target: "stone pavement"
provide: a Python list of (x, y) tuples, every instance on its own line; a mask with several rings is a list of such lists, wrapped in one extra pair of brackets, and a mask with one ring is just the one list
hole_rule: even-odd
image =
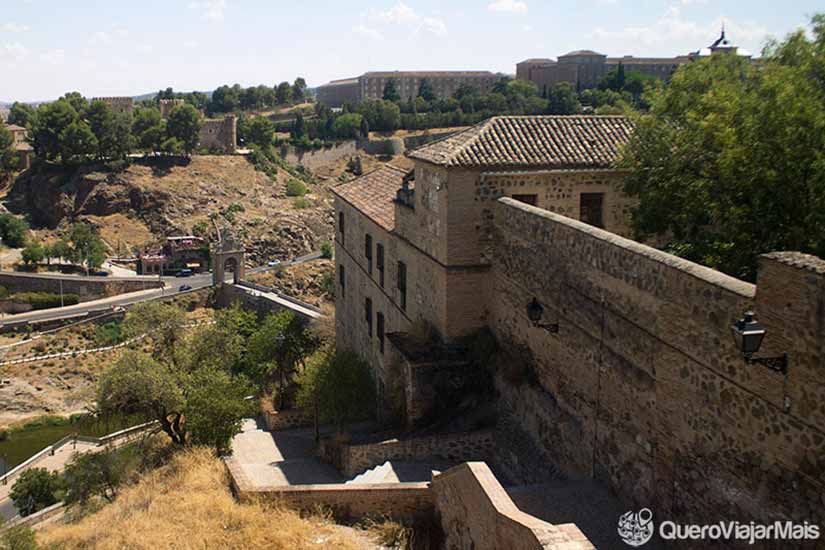
[(242, 469), (252, 484), (258, 486), (274, 486), (341, 483), (345, 480), (335, 468), (322, 462), (314, 454), (314, 433), (312, 429), (300, 429), (275, 432), (269, 432), (263, 429), (252, 419), (246, 419), (243, 423), (242, 432), (233, 438), (233, 458)]

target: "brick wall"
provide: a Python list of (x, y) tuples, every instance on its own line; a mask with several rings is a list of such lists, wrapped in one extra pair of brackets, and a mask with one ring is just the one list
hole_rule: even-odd
[[(530, 374), (521, 384), (499, 380), (501, 395), (498, 439), (503, 469), (516, 481), (533, 482), (562, 473), (569, 476), (601, 479), (629, 505), (652, 507), (658, 514), (693, 521), (797, 519), (822, 522), (825, 518), (821, 499), (825, 488), (825, 387), (821, 375), (825, 336), (825, 262), (805, 255), (781, 254), (762, 257), (757, 286), (736, 279), (561, 216), (504, 199), (495, 204), (492, 229), (495, 240), (490, 326), (505, 349), (525, 351), (519, 360)], [(790, 370), (787, 377), (758, 365), (747, 365), (730, 337), (730, 325), (752, 306), (768, 329), (762, 353), (790, 352)], [(556, 335), (531, 325), (524, 309), (534, 296), (544, 305), (544, 322), (559, 322), (560, 332)]]
[(446, 536), (445, 547), (450, 549), (485, 550), (537, 550), (555, 548), (563, 548), (567, 550), (582, 550), (595, 548), (574, 524), (552, 525), (520, 511), (512, 501), (485, 463), (468, 463), (454, 468), (435, 477), (432, 483), (432, 488), (443, 531)]
[(494, 438), (490, 430), (472, 432), (400, 439), (391, 439), (375, 443), (359, 444), (341, 444), (326, 440), (322, 441), (320, 452), (322, 457), (333, 464), (345, 477), (351, 478), (388, 461), (404, 461), (415, 462), (437, 459), (454, 463), (488, 460), (493, 456)]

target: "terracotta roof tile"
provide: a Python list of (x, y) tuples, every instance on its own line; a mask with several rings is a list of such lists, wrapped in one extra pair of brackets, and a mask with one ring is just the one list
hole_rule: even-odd
[(401, 187), (406, 171), (391, 165), (385, 165), (353, 181), (332, 188), (333, 193), (356, 208), (380, 226), (388, 231), (392, 231), (395, 226), (395, 203), (396, 193)]
[(628, 118), (621, 116), (504, 116), (492, 118), (465, 131), (413, 150), (408, 153), (408, 157), (444, 166), (484, 167), (577, 168), (607, 168), (615, 161), (620, 147), (627, 143), (633, 130), (633, 124)]

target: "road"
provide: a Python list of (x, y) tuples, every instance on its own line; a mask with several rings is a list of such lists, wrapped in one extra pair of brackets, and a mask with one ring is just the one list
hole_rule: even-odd
[[(191, 287), (191, 291), (197, 290), (212, 286), (212, 273), (203, 273), (184, 278), (180, 277), (162, 277), (165, 288), (148, 290), (124, 294), (116, 296), (65, 307), (7, 316), (0, 320), (0, 329), (5, 325), (34, 322), (43, 322), (75, 317), (81, 317), (93, 312), (101, 312), (138, 303), (177, 295), (183, 293), (179, 289), (183, 284)], [(319, 251), (280, 264), (274, 267), (262, 266), (247, 270), (246, 274), (254, 274), (315, 260), (323, 257)], [(227, 282), (232, 280), (231, 272), (226, 278)]]

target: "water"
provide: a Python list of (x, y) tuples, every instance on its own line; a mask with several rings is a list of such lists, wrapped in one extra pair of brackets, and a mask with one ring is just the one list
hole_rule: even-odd
[(0, 475), (26, 460), (47, 446), (56, 442), (67, 435), (75, 434), (98, 437), (142, 423), (143, 419), (138, 417), (130, 416), (111, 417), (105, 420), (89, 416), (78, 417), (74, 415), (71, 419), (60, 417), (46, 417), (32, 421), (22, 427), (9, 431), (8, 436), (5, 440), (0, 441)]

